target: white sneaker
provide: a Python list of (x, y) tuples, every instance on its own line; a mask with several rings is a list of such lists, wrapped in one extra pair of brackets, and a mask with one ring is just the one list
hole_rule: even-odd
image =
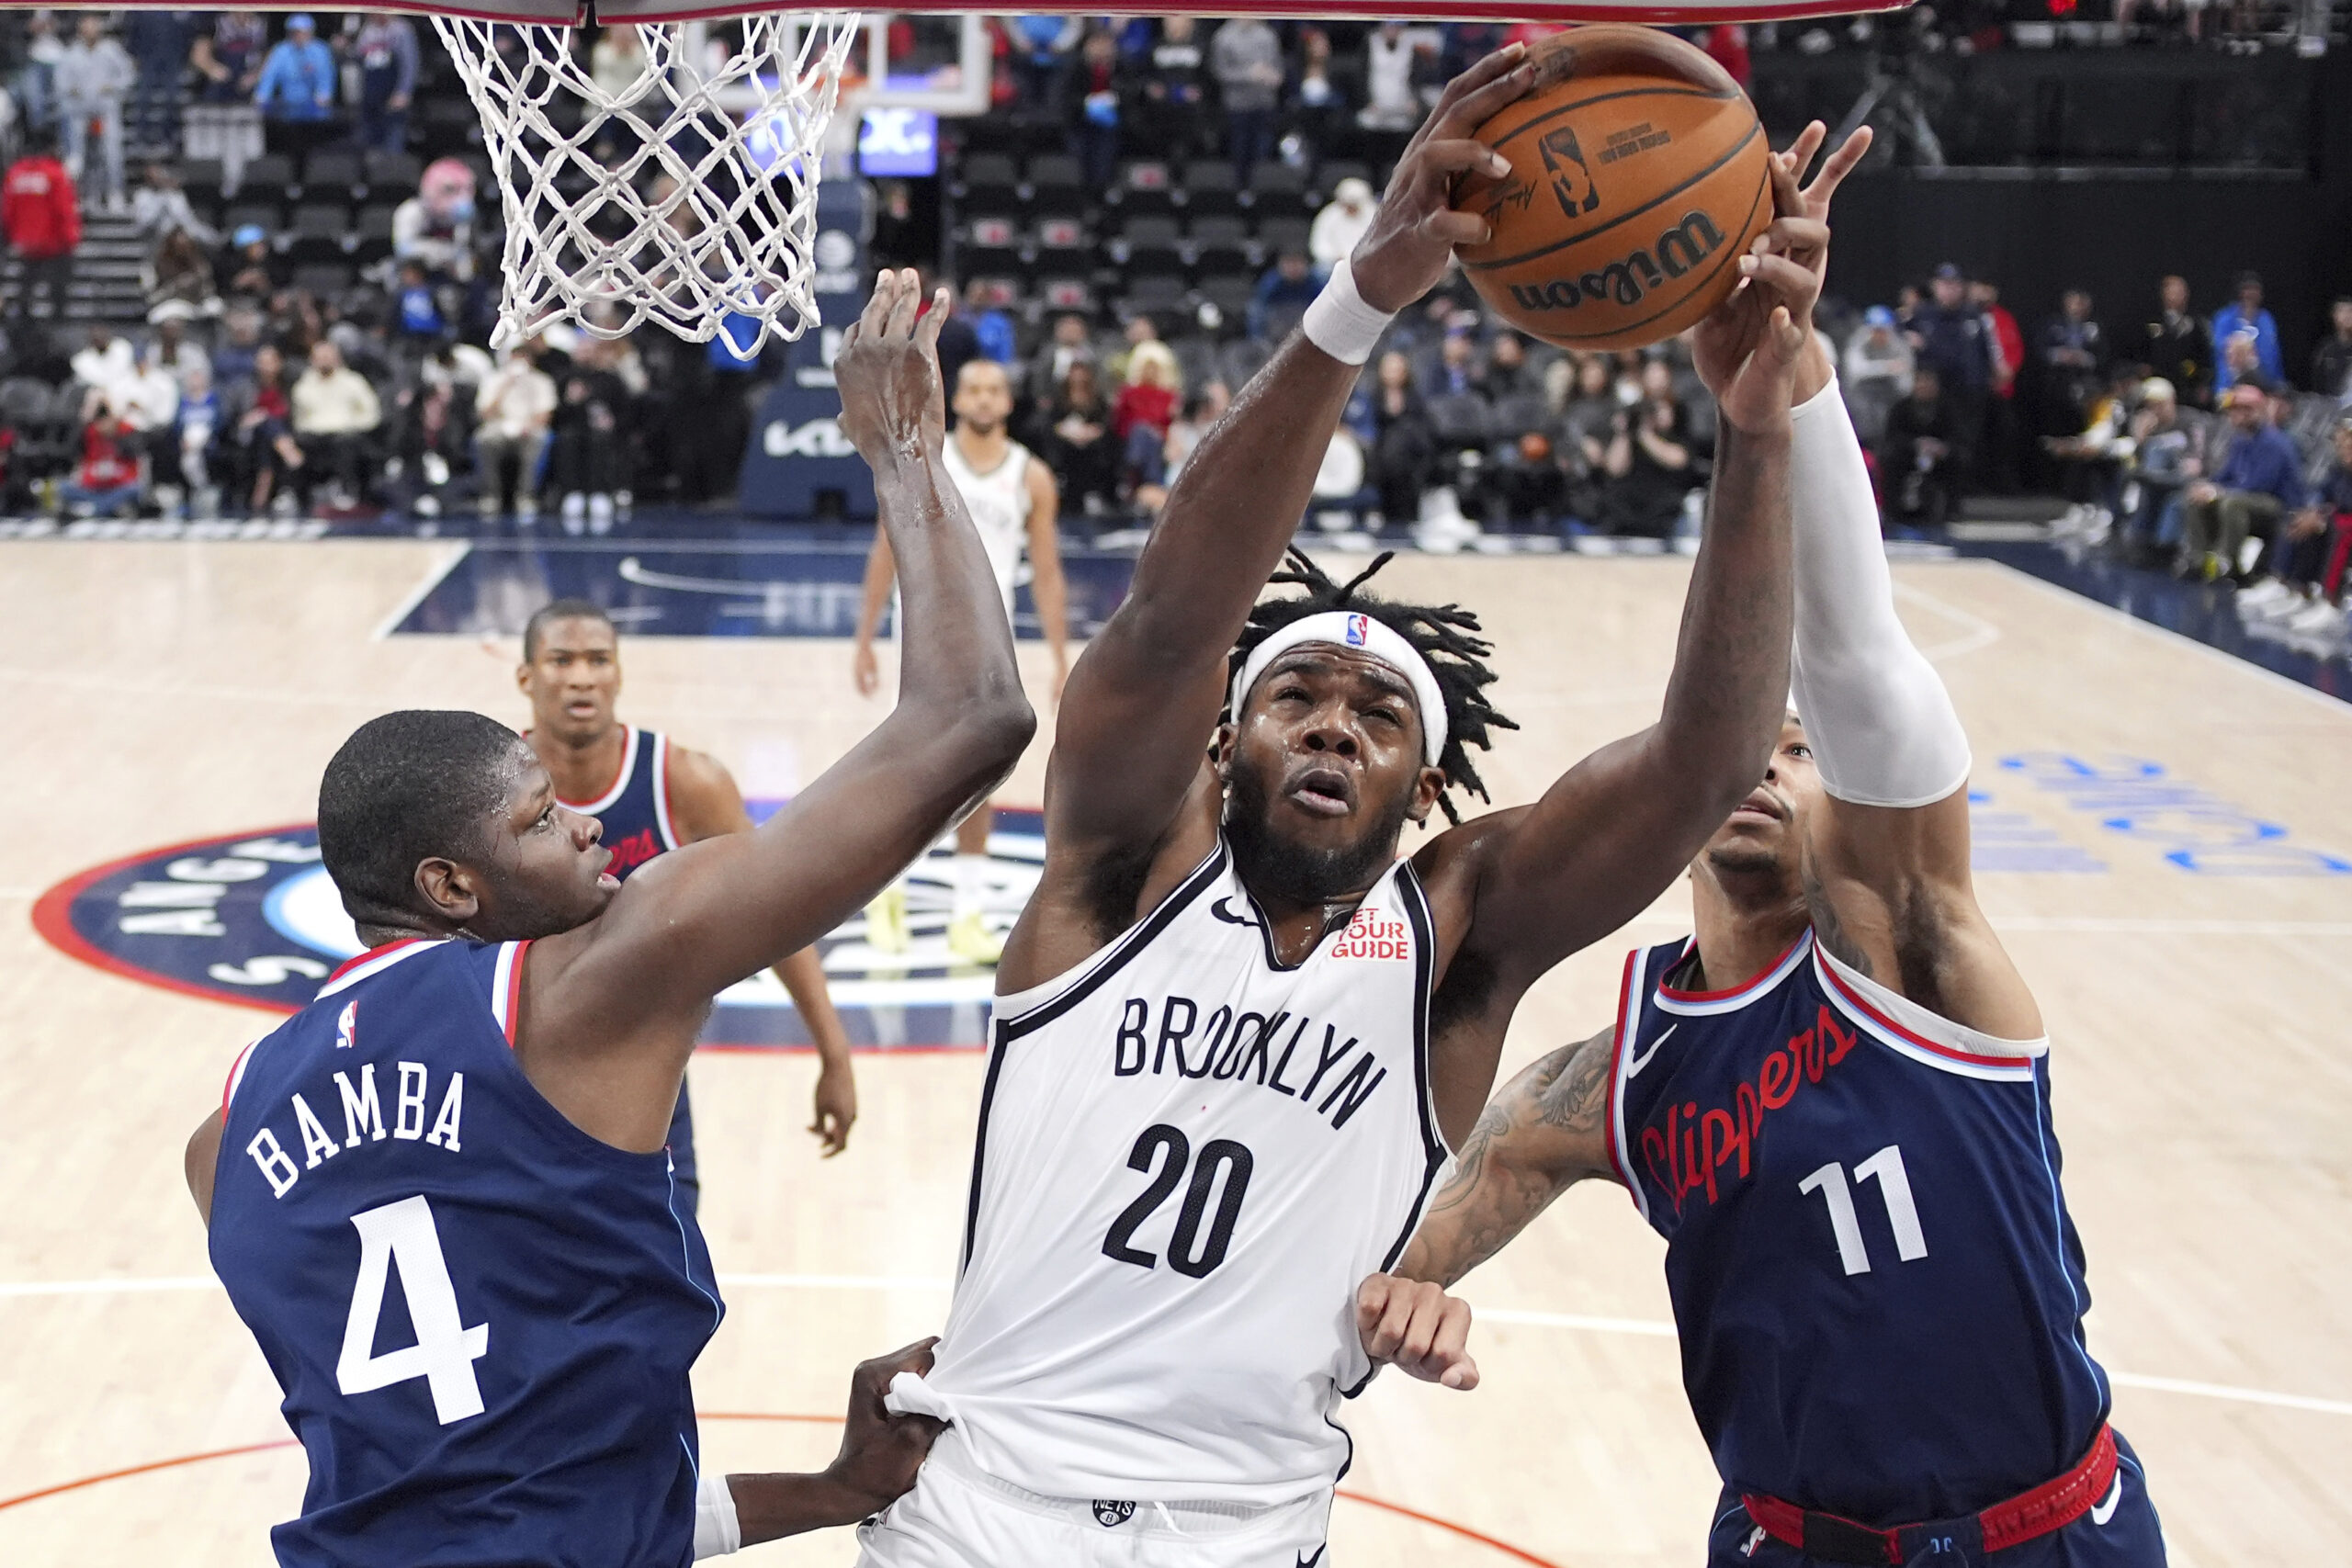
[(2343, 629), (2346, 612), (2323, 599), (2312, 601), (2296, 608), (2290, 614), (2278, 618), (2284, 629), (2290, 634), (2303, 636), (2318, 636)]
[(2267, 614), (2270, 607), (2295, 596), (2284, 582), (2277, 579), (2267, 579), (2240, 592), (2235, 597), (2235, 606), (2242, 619)]
[(537, 504), (534, 498), (526, 497), (517, 497), (514, 513), (518, 524), (530, 524), (536, 521), (538, 512)]
[(612, 497), (602, 493), (589, 496), (587, 505), (588, 525), (591, 534), (602, 537), (611, 530), (615, 518), (615, 506)]
[(566, 494), (560, 504), (560, 518), (563, 530), (568, 536), (580, 536), (583, 530), (586, 503), (586, 497), (578, 491)]

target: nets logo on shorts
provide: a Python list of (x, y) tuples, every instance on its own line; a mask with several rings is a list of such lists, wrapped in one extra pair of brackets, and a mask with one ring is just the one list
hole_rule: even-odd
[[(96, 966), (155, 986), (279, 1013), (291, 1013), (310, 1002), (334, 967), (362, 947), (320, 860), (315, 827), (300, 824), (167, 846), (88, 870), (47, 891), (34, 908), (36, 928), (56, 947)], [(944, 937), (953, 901), (951, 839), (917, 864), (907, 880), (910, 946), (904, 953), (880, 953), (866, 942), (862, 914), (819, 942), (831, 998), (854, 1045), (885, 1049), (976, 1049), (986, 1043), (995, 972), (952, 959)], [(722, 992), (700, 1037), (707, 1047), (790, 1050), (810, 1042), (780, 981), (764, 971)], [(998, 811), (984, 918), (998, 930), (1009, 930), (1035, 886), (1043, 857), (1042, 817), (1037, 811)], [(339, 1023), (339, 1043), (356, 1038), (357, 1012), (347, 1009)]]

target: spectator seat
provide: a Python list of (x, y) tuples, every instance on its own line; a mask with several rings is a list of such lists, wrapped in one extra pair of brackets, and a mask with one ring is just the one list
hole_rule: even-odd
[(1195, 215), (1227, 214), (1237, 210), (1238, 203), (1238, 186), (1231, 162), (1225, 160), (1196, 160), (1187, 164), (1182, 170), (1182, 183), (1189, 210)]
[(1282, 254), (1288, 250), (1307, 254), (1311, 225), (1309, 220), (1295, 216), (1262, 217), (1256, 227), (1261, 261), (1270, 265)]
[(423, 163), (416, 155), (404, 152), (389, 152), (371, 150), (364, 153), (363, 167), (366, 182), (371, 191), (388, 194), (396, 201), (414, 192), (421, 179)]
[(362, 159), (357, 152), (346, 150), (323, 150), (311, 152), (302, 165), (302, 181), (305, 188), (321, 195), (337, 191), (348, 192), (364, 184)]
[(956, 171), (956, 186), (958, 193), (967, 201), (1000, 207), (1011, 206), (1016, 198), (1020, 182), (1014, 159), (1003, 153), (977, 152), (963, 158)]

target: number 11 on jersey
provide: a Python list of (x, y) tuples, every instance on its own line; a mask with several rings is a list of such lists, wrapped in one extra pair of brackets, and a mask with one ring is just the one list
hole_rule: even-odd
[[(1900, 1260), (1907, 1262), (1928, 1256), (1928, 1248), (1898, 1145), (1890, 1145), (1854, 1167), (1854, 1182), (1875, 1179), (1879, 1184)], [(1834, 1239), (1844, 1272), (1849, 1276), (1870, 1272), (1871, 1264), (1860, 1227), (1856, 1205), (1843, 1168), (1834, 1161), (1814, 1171), (1800, 1183), (1800, 1193), (1820, 1192), (1828, 1209)]]

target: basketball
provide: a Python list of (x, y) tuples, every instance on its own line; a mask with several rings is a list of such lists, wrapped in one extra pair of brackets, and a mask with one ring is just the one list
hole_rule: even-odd
[(1699, 321), (1728, 295), (1738, 277), (1736, 259), (1773, 217), (1767, 138), (1753, 107), (1729, 73), (1700, 50), (1668, 34), (1638, 26), (1614, 24), (1576, 28), (1532, 48), (1537, 85), (1476, 132), (1512, 165), (1507, 177), (1465, 176), (1455, 206), (1485, 216), (1494, 231), (1487, 244), (1459, 250), (1460, 262), (1482, 298), (1513, 326), (1555, 345), (1586, 351), (1639, 347), (1671, 337)]

